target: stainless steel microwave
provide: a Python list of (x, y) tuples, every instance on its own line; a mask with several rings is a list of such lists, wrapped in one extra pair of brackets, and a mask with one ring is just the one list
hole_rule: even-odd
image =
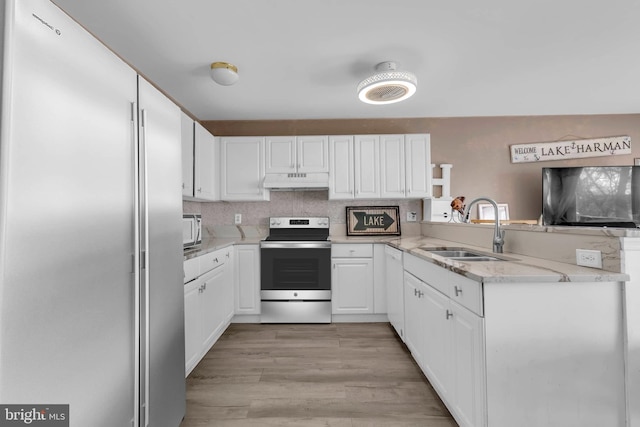
[(183, 248), (185, 249), (194, 247), (200, 244), (202, 240), (202, 235), (201, 214), (183, 214)]

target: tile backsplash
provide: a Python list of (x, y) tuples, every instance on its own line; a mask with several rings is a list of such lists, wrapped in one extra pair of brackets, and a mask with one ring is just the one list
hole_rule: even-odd
[(188, 213), (198, 213), (202, 215), (203, 226), (208, 230), (221, 226), (234, 226), (234, 215), (238, 213), (242, 214), (242, 225), (268, 229), (268, 218), (274, 216), (329, 216), (332, 235), (346, 235), (346, 206), (400, 206), (401, 229), (402, 235), (420, 235), (420, 222), (406, 222), (407, 212), (416, 212), (418, 219), (422, 217), (422, 199), (405, 200), (328, 200), (328, 191), (324, 191), (271, 191), (270, 201), (250, 202), (202, 202), (183, 201), (183, 212)]

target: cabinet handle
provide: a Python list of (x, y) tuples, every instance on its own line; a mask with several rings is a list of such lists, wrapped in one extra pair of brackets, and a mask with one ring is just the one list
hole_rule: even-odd
[(452, 312), (447, 309), (446, 312), (446, 317), (447, 321), (450, 317), (453, 317), (453, 312)]
[(418, 296), (420, 298), (422, 298), (424, 296), (424, 292), (423, 291), (419, 291)]
[(217, 257), (213, 260), (215, 262), (213, 263), (218, 263), (219, 262)]
[(417, 296), (418, 295), (418, 291), (415, 287), (414, 289), (414, 296)]
[(185, 189), (185, 183), (182, 183), (182, 189)]
[(455, 295), (456, 296), (458, 296), (463, 293), (462, 289), (457, 286), (454, 287)]
[(197, 191), (200, 193), (202, 192), (202, 189), (200, 188), (199, 187)]
[(228, 251), (226, 254), (227, 259), (228, 258), (230, 257), (230, 253)]

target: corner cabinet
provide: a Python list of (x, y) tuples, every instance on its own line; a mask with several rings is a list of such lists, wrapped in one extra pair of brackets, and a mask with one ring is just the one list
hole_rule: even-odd
[(182, 191), (183, 197), (188, 198), (193, 197), (194, 179), (194, 121), (186, 114), (182, 111), (181, 116), (181, 134), (182, 156)]
[(265, 137), (219, 137), (220, 150), (221, 180), (220, 199), (227, 201), (262, 201), (269, 200), (270, 194), (263, 186), (263, 182), (265, 175)]
[(201, 125), (182, 112), (181, 119), (182, 165), (182, 194), (184, 200), (207, 201), (219, 201), (219, 153), (217, 142), (212, 134)]

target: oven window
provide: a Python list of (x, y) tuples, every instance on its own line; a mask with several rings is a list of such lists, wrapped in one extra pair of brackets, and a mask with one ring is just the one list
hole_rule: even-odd
[(261, 249), (261, 290), (330, 290), (330, 249)]

